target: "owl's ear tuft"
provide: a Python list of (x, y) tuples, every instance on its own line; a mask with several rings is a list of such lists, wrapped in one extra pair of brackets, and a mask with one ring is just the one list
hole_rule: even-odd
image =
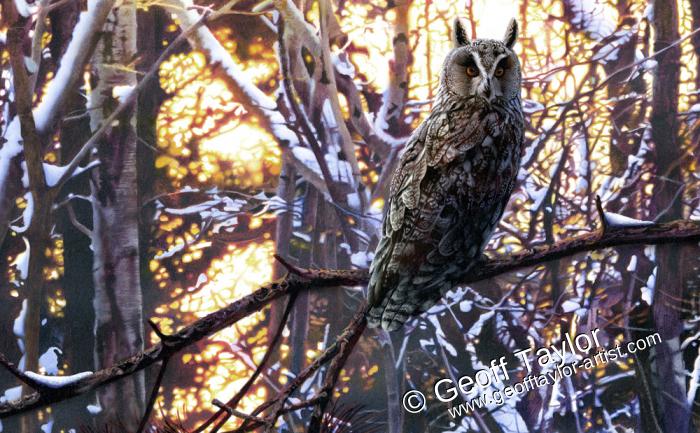
[(466, 31), (461, 22), (459, 18), (455, 18), (453, 25), (453, 43), (454, 47), (464, 46), (469, 44), (469, 40), (466, 34)]
[(503, 39), (503, 42), (510, 50), (514, 45), (518, 35), (518, 24), (515, 19), (511, 19), (508, 26)]

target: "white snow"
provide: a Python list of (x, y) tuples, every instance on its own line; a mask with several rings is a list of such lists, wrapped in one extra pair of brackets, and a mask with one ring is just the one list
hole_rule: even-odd
[(94, 35), (92, 27), (101, 21), (96, 14), (102, 3), (111, 0), (88, 0), (87, 10), (81, 13), (78, 21), (73, 30), (71, 40), (64, 54), (61, 58), (61, 62), (55, 76), (48, 84), (41, 103), (34, 111), (35, 122), (38, 130), (43, 132), (49, 127), (61, 103), (72, 78), (74, 78), (75, 68), (79, 61), (80, 56), (84, 55), (87, 42)]
[(526, 113), (530, 114), (538, 112), (544, 110), (544, 105), (539, 102), (533, 100), (527, 99), (522, 100), (523, 111)]
[(91, 415), (98, 415), (102, 410), (101, 406), (99, 404), (89, 405), (86, 407), (88, 411)]
[(185, 242), (176, 244), (170, 248), (168, 250), (161, 253), (156, 254), (154, 257), (155, 260), (160, 260), (171, 257), (175, 254), (183, 250), (187, 245)]
[(24, 194), (26, 205), (22, 213), (22, 226), (11, 226), (12, 230), (18, 233), (23, 233), (27, 231), (31, 223), (33, 216), (34, 204), (33, 200), (33, 196), (30, 191)]
[(47, 422), (48, 423), (42, 425), (41, 428), (42, 433), (51, 433), (54, 421), (52, 420), (51, 420)]
[(532, 199), (533, 203), (529, 208), (530, 212), (534, 212), (538, 210), (542, 204), (543, 200), (545, 199), (548, 188), (546, 186), (535, 191), (529, 191), (530, 198)]
[(572, 300), (567, 300), (562, 303), (562, 309), (564, 313), (567, 313), (578, 310), (580, 306), (581, 305), (577, 302)]
[(654, 223), (651, 221), (638, 220), (618, 214), (610, 212), (604, 212), (605, 219), (609, 226), (614, 227), (636, 227), (653, 225)]
[(350, 208), (358, 210), (360, 209), (360, 198), (357, 192), (352, 192), (354, 193), (347, 194), (347, 203)]
[(67, 167), (63, 166), (57, 166), (45, 163), (43, 165), (46, 182), (48, 187), (52, 187), (56, 185), (61, 177), (63, 176), (66, 171)]
[(0, 149), (0, 185), (5, 185), (8, 179), (10, 164), (13, 158), (20, 154), (22, 150), (20, 142), (21, 135), (19, 119), (15, 116), (10, 123), (4, 132), (3, 137), (7, 140)]
[(26, 279), (28, 274), (28, 268), (30, 253), (30, 247), (29, 243), (27, 239), (23, 237), (23, 239), (25, 246), (25, 250), (17, 255), (10, 265), (14, 266), (22, 280)]
[(648, 305), (652, 305), (652, 302), (654, 295), (656, 280), (656, 276), (658, 267), (655, 267), (652, 273), (648, 278), (646, 285), (641, 289), (641, 296), (642, 300), (646, 302)]
[(698, 349), (698, 355), (696, 355), (691, 374), (690, 373), (691, 378), (690, 382), (688, 386), (687, 397), (687, 402), (689, 406), (692, 406), (698, 389), (700, 386), (700, 346)]
[(584, 194), (588, 188), (588, 184), (587, 177), (588, 177), (590, 168), (588, 162), (588, 155), (589, 153), (587, 140), (583, 134), (578, 134), (575, 140), (577, 143), (577, 154), (579, 158), (578, 163), (578, 178), (575, 193)]
[(368, 268), (373, 258), (373, 254), (363, 251), (359, 251), (351, 255), (351, 263), (355, 266), (359, 268), (364, 269)]
[(25, 372), (26, 376), (40, 384), (49, 388), (54, 388), (54, 389), (72, 385), (83, 379), (91, 376), (94, 372), (88, 371), (66, 376), (48, 376), (39, 374), (32, 372)]
[(0, 399), (0, 400), (4, 400), (4, 402), (17, 400), (21, 398), (22, 386), (16, 386), (18, 387), (13, 387), (6, 390), (5, 390), (4, 394)]
[(37, 64), (34, 61), (34, 60), (29, 57), (25, 57), (25, 66), (28, 71), (30, 74), (34, 74), (37, 72), (38, 68)]
[(308, 243), (312, 242), (311, 241), (311, 236), (308, 235), (308, 234), (296, 231), (294, 231), (293, 234), (294, 236), (299, 238)]
[(198, 288), (209, 280), (206, 273), (200, 273), (196, 282), (195, 287)]
[(43, 368), (46, 374), (53, 375), (57, 375), (59, 371), (58, 362), (58, 355), (62, 355), (62, 351), (57, 347), (50, 347), (45, 353), (40, 356), (39, 361), (39, 366)]
[(355, 68), (353, 64), (349, 61), (345, 52), (334, 52), (331, 57), (336, 71), (341, 74), (353, 78), (355, 75)]
[(166, 208), (165, 211), (170, 214), (177, 215), (186, 215), (200, 213), (213, 207), (221, 203), (221, 199), (215, 199), (200, 203), (195, 205), (189, 206), (185, 208)]
[(592, 58), (592, 60), (607, 62), (616, 60), (617, 59), (620, 48), (629, 41), (634, 33), (636, 33), (637, 29), (633, 29), (631, 30), (626, 30), (615, 32), (609, 42), (604, 45), (600, 46), (596, 54)]
[[(44, 163), (43, 165), (46, 182), (48, 187), (53, 187), (57, 185), (61, 178), (66, 172), (69, 166), (58, 166), (50, 164)], [(72, 176), (76, 176), (94, 167), (99, 164), (99, 160), (93, 160), (88, 164), (82, 167), (78, 167), (72, 174)]]
[[(334, 181), (351, 184), (352, 182), (352, 171), (350, 165), (347, 161), (338, 160), (336, 156), (332, 154), (325, 154), (324, 156), (331, 175)], [(301, 146), (292, 147), (292, 152), (299, 162), (320, 176), (322, 176), (321, 169), (312, 150)]]
[(128, 98), (128, 97), (134, 89), (134, 86), (130, 85), (119, 85), (112, 88), (112, 97), (116, 99), (121, 102)]
[(15, 0), (15, 5), (18, 12), (18, 13), (24, 17), (27, 17), (33, 14), (36, 10), (37, 9), (35, 5), (31, 5), (29, 4), (24, 0)]
[[(26, 299), (22, 301), (22, 308), (17, 318), (15, 319), (13, 327), (13, 332), (18, 339), (22, 339), (24, 336), (24, 325), (26, 317), (27, 309), (27, 304), (28, 300)], [(24, 349), (24, 345), (20, 341), (20, 349), (23, 353)]]
[(616, 28), (615, 14), (606, 4), (597, 0), (580, 0), (569, 2), (574, 16), (572, 20), (572, 24), (585, 30), (593, 39), (600, 40), (612, 34)]

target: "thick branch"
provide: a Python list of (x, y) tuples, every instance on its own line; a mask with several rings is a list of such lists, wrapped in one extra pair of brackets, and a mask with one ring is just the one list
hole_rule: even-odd
[(304, 279), (294, 276), (263, 286), (255, 292), (234, 302), (226, 307), (204, 317), (168, 337), (165, 341), (160, 342), (110, 367), (96, 372), (67, 386), (40, 393), (34, 393), (15, 401), (0, 404), (0, 418), (5, 418), (71, 398), (135, 373), (170, 357), (175, 353), (196, 342), (231, 325), (263, 308), (272, 301), (285, 295), (295, 293), (302, 289), (339, 286), (344, 285), (357, 285), (358, 279), (366, 279), (364, 271), (310, 271), (310, 279)]
[[(273, 300), (303, 289), (317, 289), (327, 287), (365, 285), (368, 279), (368, 272), (364, 270), (309, 270), (304, 273), (304, 278), (291, 275), (280, 281), (271, 283), (221, 309), (202, 318), (169, 337), (167, 343), (159, 343), (118, 363), (113, 367), (98, 371), (68, 386), (26, 396), (19, 400), (0, 404), (0, 419), (5, 418), (72, 398), (146, 368), (169, 357), (174, 353), (198, 341), (235, 323), (245, 317), (260, 310)], [(490, 278), (522, 268), (538, 265), (584, 252), (625, 245), (700, 242), (700, 221), (679, 220), (667, 223), (632, 227), (610, 227), (604, 232), (595, 232), (574, 237), (552, 245), (545, 245), (501, 258), (486, 259), (470, 273), (462, 277), (460, 283), (467, 284)]]

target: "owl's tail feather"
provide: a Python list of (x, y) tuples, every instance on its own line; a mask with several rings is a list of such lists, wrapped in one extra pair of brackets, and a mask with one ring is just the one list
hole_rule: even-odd
[(449, 284), (444, 278), (435, 278), (424, 284), (415, 284), (413, 277), (408, 275), (395, 279), (399, 281), (382, 300), (379, 305), (371, 306), (368, 315), (368, 323), (371, 328), (380, 326), (387, 331), (396, 331), (410, 318), (426, 311), (440, 299), (440, 293), (444, 291)]
[(389, 236), (385, 236), (380, 241), (370, 268), (370, 279), (368, 285), (368, 301), (370, 309), (367, 315), (368, 327), (381, 327), (390, 332), (398, 329), (408, 320), (412, 317), (426, 311), (435, 304), (449, 287), (446, 271), (455, 264), (442, 264), (438, 265), (425, 263), (418, 265), (418, 269), (408, 267), (401, 268), (395, 264), (400, 261), (392, 258), (396, 249), (403, 252), (403, 245)]

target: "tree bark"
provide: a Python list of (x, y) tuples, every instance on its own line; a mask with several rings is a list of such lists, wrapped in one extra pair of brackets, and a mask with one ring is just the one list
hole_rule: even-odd
[[(97, 369), (111, 365), (129, 355), (142, 350), (144, 346), (144, 335), (142, 314), (142, 295), (139, 272), (139, 243), (137, 170), (136, 153), (137, 144), (134, 108), (124, 112), (112, 126), (111, 131), (97, 144), (97, 156), (101, 163), (93, 178), (93, 234), (95, 299), (93, 303), (96, 317), (95, 330), (95, 365)], [(134, 1), (124, 1), (110, 16), (93, 61), (93, 73), (97, 83), (90, 96), (91, 129), (95, 132), (118, 105), (118, 91), (130, 92), (136, 84), (136, 75), (127, 68), (119, 68), (131, 64), (136, 54), (136, 5)], [(101, 421), (128, 431), (135, 431), (145, 406), (144, 375), (140, 372), (123, 381), (99, 390), (98, 397), (102, 408)]]
[[(663, 343), (653, 348), (651, 369), (652, 383), (660, 393), (656, 393), (656, 403), (662, 429), (668, 432), (687, 432), (689, 428), (690, 412), (685, 393), (685, 372), (680, 345), (680, 338), (683, 328), (679, 301), (683, 295), (682, 270), (678, 269), (682, 263), (681, 251), (677, 245), (657, 247), (657, 274), (652, 309), (653, 326), (660, 334)], [(682, 181), (680, 164), (681, 158), (678, 118), (678, 103), (680, 72), (680, 47), (676, 46), (666, 50), (657, 57), (658, 65), (654, 79), (651, 121), (651, 131), (655, 149), (656, 173), (652, 203), (652, 211), (660, 221), (668, 221), (682, 216), (682, 202), (677, 194)], [(679, 20), (676, 0), (654, 0), (653, 26), (655, 30), (654, 51), (658, 52), (666, 48), (679, 38)]]

